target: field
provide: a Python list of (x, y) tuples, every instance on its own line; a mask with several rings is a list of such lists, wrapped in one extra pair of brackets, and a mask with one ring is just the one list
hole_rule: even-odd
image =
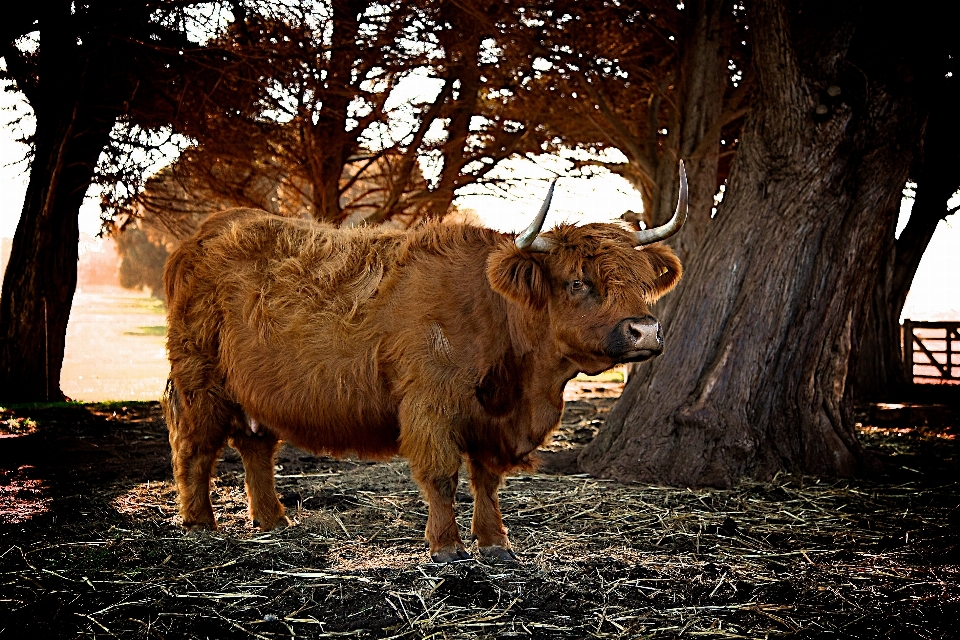
[(162, 392), (169, 369), (165, 349), (165, 311), (162, 304), (146, 295), (112, 286), (90, 286), (77, 290), (67, 331), (65, 359), (61, 374), (61, 388), (68, 397), (85, 401), (124, 400), (157, 400)]
[[(587, 390), (568, 404), (560, 433), (545, 453), (542, 470), (512, 478), (502, 492), (505, 520), (522, 562), (511, 566), (471, 561), (448, 565), (430, 565), (422, 536), (427, 511), (403, 461), (376, 464), (318, 457), (285, 446), (278, 459), (278, 489), (296, 525), (267, 535), (253, 529), (246, 518), (242, 468), (234, 451), (225, 451), (214, 493), (220, 531), (189, 537), (178, 527), (164, 426), (156, 402), (10, 407), (0, 414), (4, 432), (0, 462), (0, 637), (246, 638), (313, 637), (401, 638), (598, 637), (819, 638), (956, 637), (953, 620), (960, 614), (960, 570), (956, 424), (865, 426), (860, 435), (890, 456), (888, 473), (875, 479), (832, 481), (781, 475), (769, 484), (746, 482), (731, 490), (695, 490), (619, 484), (563, 473), (556, 464), (592, 438), (613, 401), (607, 388)], [(467, 531), (471, 496), (462, 490), (458, 496), (461, 528)]]

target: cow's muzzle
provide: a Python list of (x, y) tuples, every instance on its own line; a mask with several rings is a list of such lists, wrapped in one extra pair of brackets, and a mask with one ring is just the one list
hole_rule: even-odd
[(661, 354), (664, 348), (664, 344), (660, 322), (650, 315), (638, 318), (628, 318), (620, 322), (614, 329), (608, 337), (608, 354), (619, 362), (639, 362)]

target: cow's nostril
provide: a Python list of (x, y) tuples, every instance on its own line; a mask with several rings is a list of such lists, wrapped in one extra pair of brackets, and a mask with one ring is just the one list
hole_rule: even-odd
[(663, 341), (660, 323), (654, 317), (647, 317), (636, 319), (626, 322), (623, 326), (624, 336), (633, 349), (644, 349), (658, 352), (662, 349)]

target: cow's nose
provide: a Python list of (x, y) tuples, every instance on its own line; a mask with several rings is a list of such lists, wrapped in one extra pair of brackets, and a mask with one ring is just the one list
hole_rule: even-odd
[(655, 317), (648, 316), (627, 318), (619, 322), (608, 336), (606, 349), (607, 354), (619, 362), (640, 362), (659, 355), (663, 352), (664, 344), (660, 323)]
[(662, 352), (664, 345), (661, 326), (657, 319), (649, 315), (641, 318), (634, 318), (624, 321), (621, 325), (627, 344), (631, 346), (633, 350), (646, 350), (658, 354)]

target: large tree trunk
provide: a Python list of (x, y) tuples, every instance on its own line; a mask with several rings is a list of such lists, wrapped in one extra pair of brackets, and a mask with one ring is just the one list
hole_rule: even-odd
[(28, 187), (0, 297), (0, 400), (24, 402), (62, 399), (60, 380), (66, 333), (77, 277), (78, 241), (78, 212), (93, 176), (99, 156), (109, 141), (110, 130), (134, 93), (131, 86), (112, 75), (121, 64), (110, 57), (110, 40), (83, 47), (77, 36), (70, 3), (62, 2), (48, 6), (37, 81), (16, 56), (8, 53), (8, 66), (13, 62), (19, 89), (23, 91), (33, 106), (37, 124)]
[(880, 269), (874, 286), (868, 297), (860, 329), (855, 339), (859, 341), (860, 357), (853, 372), (855, 397), (859, 402), (885, 399), (903, 388), (907, 383), (906, 372), (902, 361), (899, 316), (902, 309), (902, 301), (898, 306), (893, 288), (897, 249), (897, 244), (892, 235), (883, 240), (882, 252), (886, 259), (881, 260)]
[[(579, 462), (586, 471), (600, 476), (692, 486), (728, 486), (741, 477), (769, 478), (781, 470), (835, 476), (852, 476), (871, 464), (855, 435), (847, 376), (852, 354), (851, 334), (879, 266), (884, 238), (895, 223), (900, 193), (924, 118), (914, 102), (877, 81), (855, 93), (844, 62), (854, 30), (850, 8), (830, 6), (828, 16), (816, 16), (814, 5), (802, 17), (817, 36), (792, 39), (783, 6), (773, 0), (758, 0), (750, 5), (759, 92), (743, 133), (723, 204), (674, 296), (675, 313), (666, 328), (667, 352), (632, 378), (601, 434), (582, 454)], [(825, 79), (838, 78), (849, 95), (817, 117)]]
[(21, 402), (63, 399), (60, 389), (60, 372), (64, 356), (65, 338), (77, 277), (78, 243), (78, 211), (92, 178), (97, 160), (108, 140), (112, 122), (99, 121), (84, 115), (80, 107), (68, 104), (37, 113), (36, 145), (25, 202), (14, 239), (0, 299), (0, 400)]

